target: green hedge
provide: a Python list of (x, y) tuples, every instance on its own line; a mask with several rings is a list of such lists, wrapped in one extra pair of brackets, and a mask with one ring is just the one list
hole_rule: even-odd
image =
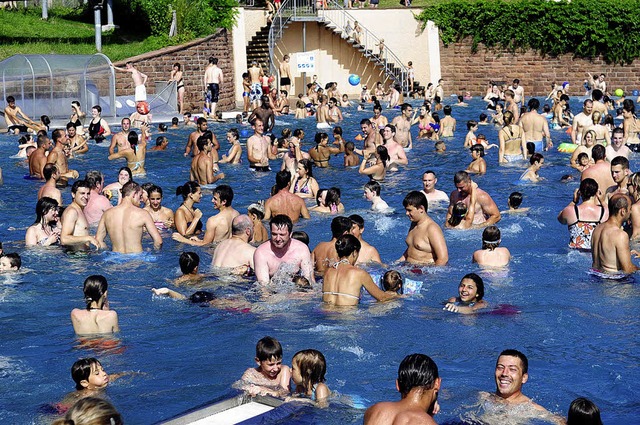
[(426, 7), (416, 18), (425, 25), (429, 19), (438, 26), (444, 46), (467, 37), (472, 39), (472, 47), (475, 52), (480, 42), (490, 48), (499, 47), (514, 51), (518, 49), (533, 49), (547, 55), (572, 54), (576, 57), (593, 58), (601, 55), (608, 63), (629, 63), (640, 56), (640, 2), (636, 0), (516, 0), (510, 1), (488, 0), (444, 0)]

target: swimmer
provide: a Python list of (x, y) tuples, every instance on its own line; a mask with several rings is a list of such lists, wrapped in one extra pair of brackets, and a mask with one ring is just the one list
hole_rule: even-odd
[(386, 202), (380, 197), (381, 188), (380, 184), (376, 181), (370, 181), (365, 184), (364, 189), (364, 198), (372, 203), (371, 210), (382, 213), (389, 212), (390, 208)]
[(247, 206), (247, 213), (253, 224), (253, 236), (250, 242), (253, 243), (261, 243), (268, 240), (269, 236), (266, 228), (262, 222), (264, 218), (264, 205), (261, 203), (255, 203)]
[[(528, 142), (533, 142), (535, 146), (535, 152), (541, 152), (550, 149), (553, 145), (550, 133), (547, 119), (538, 113), (540, 102), (535, 98), (531, 98), (528, 103), (528, 107), (529, 111), (523, 114), (520, 120), (519, 124), (523, 131), (523, 137), (525, 144)], [(543, 136), (546, 140), (546, 145), (543, 145)]]
[(629, 161), (626, 157), (618, 156), (611, 161), (611, 176), (615, 183), (616, 184), (606, 189), (606, 196), (609, 197), (614, 194), (618, 193), (623, 194), (628, 194), (628, 178), (631, 173), (629, 166)]
[(240, 134), (236, 128), (232, 128), (227, 131), (226, 137), (231, 146), (227, 154), (223, 154), (220, 163), (224, 163), (237, 164), (241, 163), (242, 159), (242, 148), (239, 141)]
[(84, 209), (84, 213), (90, 226), (94, 226), (98, 224), (104, 212), (105, 211), (112, 208), (109, 198), (103, 195), (104, 177), (100, 171), (94, 170), (87, 172), (85, 179), (87, 181), (91, 188), (89, 199), (85, 208)]
[(352, 223), (350, 234), (354, 235), (359, 240), (361, 247), (359, 255), (356, 263), (357, 265), (370, 263), (373, 262), (380, 264), (382, 263), (378, 250), (372, 245), (365, 241), (362, 236), (365, 230), (365, 221), (363, 217), (355, 214), (348, 216)]
[(53, 199), (57, 201), (59, 205), (62, 205), (62, 195), (60, 190), (56, 187), (57, 183), (60, 179), (61, 175), (56, 165), (54, 164), (46, 164), (43, 169), (43, 176), (46, 181), (44, 185), (39, 189), (38, 194), (38, 200), (44, 197), (48, 197)]
[(89, 244), (93, 244), (96, 248), (100, 248), (100, 242), (94, 237), (89, 234), (89, 224), (83, 210), (87, 206), (91, 190), (90, 184), (84, 180), (77, 180), (73, 185), (71, 190), (72, 196), (72, 202), (64, 211), (61, 218), (62, 227), (60, 237), (60, 244), (64, 246), (74, 246), (88, 248)]
[(193, 156), (190, 168), (190, 180), (196, 181), (201, 185), (205, 185), (212, 184), (224, 178), (225, 173), (215, 173), (217, 164), (215, 165), (212, 157), (213, 145), (211, 139), (207, 137), (208, 132), (197, 139), (196, 144), (199, 152)]
[[(208, 132), (208, 127), (207, 118), (201, 117), (197, 119), (196, 127), (197, 126), (196, 130), (191, 133), (188, 138), (187, 144), (185, 147), (184, 155), (185, 157), (189, 155), (194, 156), (198, 154), (199, 152), (197, 145), (197, 140), (204, 135), (207, 130)], [(212, 139), (213, 145), (218, 144), (216, 149), (220, 148), (217, 140), (214, 135)]]
[(336, 239), (335, 245), (338, 261), (325, 271), (323, 282), (323, 302), (331, 305), (340, 306), (355, 306), (359, 304), (361, 289), (364, 287), (369, 294), (379, 301), (388, 301), (398, 297), (396, 293), (383, 292), (373, 281), (370, 275), (366, 271), (355, 266), (361, 246), (357, 238), (350, 234), (345, 234)]
[(28, 228), (25, 237), (25, 246), (49, 246), (59, 243), (61, 228), (60, 230), (58, 215), (59, 205), (57, 201), (48, 197), (44, 197), (38, 200), (36, 207), (36, 219), (33, 225)]
[[(478, 224), (490, 225), (499, 222), (501, 218), (500, 213), (497, 206), (489, 194), (480, 188), (477, 188), (477, 201), (475, 207), (475, 215), (473, 223)], [(457, 189), (451, 193), (450, 198), (449, 207), (446, 218), (447, 222), (451, 217), (453, 208), (457, 202), (461, 201), (468, 205), (469, 204), (472, 182), (471, 178), (467, 172), (463, 171), (459, 171), (454, 176), (454, 183)]]
[(20, 255), (16, 253), (4, 253), (0, 255), (0, 272), (16, 272), (21, 268), (22, 262)]
[(468, 133), (466, 134), (463, 147), (466, 148), (470, 148), (474, 145), (476, 144), (476, 140), (477, 138), (475, 134), (475, 133), (478, 129), (478, 125), (477, 121), (472, 120), (468, 120), (470, 121), (467, 121), (467, 125)]
[(535, 152), (529, 159), (530, 165), (524, 173), (520, 176), (519, 180), (524, 181), (538, 182), (545, 179), (539, 176), (538, 172), (544, 163), (544, 158), (542, 154)]
[(247, 156), (249, 163), (249, 167), (257, 171), (266, 172), (270, 170), (269, 165), (269, 160), (275, 158), (270, 147), (270, 138), (264, 135), (264, 123), (260, 118), (256, 118), (253, 122), (254, 134), (247, 141)]
[(486, 171), (487, 164), (483, 157), (484, 157), (485, 151), (484, 147), (480, 144), (476, 144), (470, 148), (470, 152), (473, 160), (467, 167), (466, 172), (471, 174), (484, 175)]
[(162, 188), (153, 184), (145, 190), (147, 194), (148, 200), (147, 204), (144, 209), (150, 214), (158, 230), (166, 230), (174, 228), (174, 212), (169, 208), (162, 205), (163, 195)]
[(330, 241), (320, 242), (314, 249), (311, 254), (312, 261), (314, 266), (315, 273), (319, 276), (323, 276), (325, 274), (326, 270), (333, 266), (338, 260), (338, 255), (336, 249), (336, 241), (342, 236), (349, 233), (352, 227), (352, 222), (349, 218), (342, 216), (337, 216), (332, 219), (331, 226), (332, 239)]
[(434, 171), (428, 170), (423, 173), (422, 179), (423, 187), (421, 191), (426, 197), (429, 204), (447, 202), (449, 201), (449, 196), (443, 191), (436, 189), (436, 185), (438, 180)]
[(69, 394), (59, 403), (55, 406), (60, 410), (66, 410), (79, 400), (89, 397), (93, 397), (104, 398), (103, 390), (112, 382), (124, 375), (123, 373), (108, 375), (104, 369), (100, 361), (95, 358), (82, 358), (73, 363), (71, 370), (71, 375), (72, 379), (75, 383), (75, 391)]
[(85, 281), (83, 287), (84, 297), (86, 304), (86, 309), (73, 309), (71, 313), (71, 319), (75, 333), (79, 335), (106, 334), (114, 333), (119, 331), (118, 316), (115, 311), (109, 309), (108, 292), (108, 284), (106, 278), (100, 275), (91, 275)]
[(452, 110), (450, 105), (448, 105), (443, 108), (444, 116), (440, 122), (440, 129), (438, 133), (440, 138), (445, 137), (453, 137), (456, 129), (456, 120), (451, 116)]
[(604, 192), (608, 188), (616, 184), (612, 177), (610, 163), (606, 159), (606, 152), (604, 146), (597, 144), (592, 148), (592, 157), (595, 163), (581, 173), (581, 180), (585, 180), (587, 178), (592, 178), (597, 182), (598, 188)]
[(401, 400), (396, 402), (380, 402), (366, 410), (364, 418), (364, 425), (413, 424), (436, 425), (432, 417), (439, 411), (437, 400), (441, 384), (437, 366), (433, 360), (424, 354), (412, 354), (405, 357), (399, 366), (396, 387), (401, 395)]
[(246, 275), (254, 271), (254, 256), (256, 248), (248, 243), (253, 239), (254, 231), (254, 224), (248, 215), (238, 215), (232, 219), (231, 237), (223, 241), (216, 247), (212, 260), (211, 267), (230, 269), (232, 274), (241, 275)]
[[(584, 134), (582, 138), (583, 144), (578, 146), (574, 151), (571, 157), (570, 162), (570, 167), (577, 169), (582, 172), (584, 169), (588, 168), (578, 163), (578, 156), (584, 153), (587, 157), (587, 161), (590, 166), (592, 155), (592, 150), (596, 142), (596, 135), (593, 130), (589, 130)], [(613, 157), (607, 160), (610, 161)], [(620, 136), (620, 142), (622, 142), (621, 138)], [(608, 151), (609, 147), (606, 148)]]
[(580, 396), (572, 401), (568, 412), (566, 425), (603, 425), (600, 414), (599, 408), (591, 401)]
[(47, 155), (49, 155), (49, 150), (51, 147), (51, 140), (45, 135), (39, 135), (36, 140), (37, 140), (37, 148), (31, 154), (28, 158), (29, 168), (29, 176), (37, 178), (43, 178), (43, 168), (47, 163)]
[(445, 223), (445, 227), (451, 229), (468, 229), (472, 228), (475, 215), (475, 209), (477, 197), (477, 184), (473, 181), (470, 191), (470, 197), (468, 207), (465, 202), (459, 201), (454, 205), (451, 211), (451, 215)]
[[(165, 136), (158, 136), (156, 139), (156, 144), (150, 149), (153, 151), (164, 151), (167, 149), (169, 142), (168, 138)], [(161, 126), (164, 125), (166, 129), (166, 124), (160, 124)]]
[(462, 278), (458, 288), (459, 294), (458, 296), (449, 298), (443, 310), (464, 314), (472, 314), (488, 306), (487, 302), (483, 300), (484, 294), (484, 283), (481, 277), (474, 273), (469, 273)]
[(387, 150), (389, 156), (389, 160), (386, 166), (391, 171), (397, 171), (398, 169), (397, 165), (408, 165), (408, 159), (402, 145), (396, 141), (397, 134), (396, 127), (392, 124), (387, 124), (382, 131), (384, 145)]
[(289, 217), (293, 222), (297, 222), (301, 217), (306, 219), (310, 218), (309, 212), (303, 199), (290, 191), (291, 181), (291, 174), (286, 170), (276, 173), (276, 183), (275, 187), (276, 193), (267, 200), (264, 205), (265, 211), (265, 220), (269, 220), (273, 216), (283, 214)]
[(339, 153), (344, 152), (344, 146), (342, 143), (339, 148), (335, 147), (328, 146), (329, 140), (328, 133), (320, 132), (315, 135), (315, 139), (316, 146), (309, 151), (309, 155), (313, 160), (315, 166), (322, 168), (327, 168), (329, 164), (330, 155)]
[(611, 137), (611, 143), (606, 145), (606, 158), (610, 163), (615, 157), (620, 156), (628, 158), (631, 152), (628, 146), (624, 145), (624, 130), (620, 127), (613, 129)]
[(357, 166), (360, 162), (359, 158), (354, 152), (355, 146), (353, 142), (347, 142), (345, 145), (344, 158), (343, 165), (346, 167), (352, 167)]
[(202, 275), (199, 274), (199, 270), (200, 258), (197, 253), (193, 252), (182, 252), (179, 258), (179, 265), (182, 275), (173, 281), (175, 285), (180, 285), (186, 283), (192, 284), (198, 282), (202, 279)]
[[(325, 382), (326, 362), (324, 355), (320, 351), (313, 349), (308, 349), (297, 352), (292, 359), (291, 376), (296, 387), (293, 393), (293, 397), (308, 397), (312, 402), (316, 402), (320, 407), (324, 407), (328, 405), (326, 402), (331, 393)], [(296, 400), (296, 398), (288, 398), (284, 401)]]
[(427, 214), (428, 204), (426, 197), (420, 192), (416, 191), (412, 191), (404, 198), (403, 203), (407, 216), (411, 222), (411, 224), (406, 240), (407, 248), (398, 261), (406, 261), (413, 264), (429, 264), (438, 266), (442, 266), (447, 264), (449, 257), (446, 242), (442, 231), (439, 225)]
[(524, 132), (516, 123), (517, 122), (514, 115), (509, 111), (504, 112), (504, 126), (499, 132), (499, 163), (517, 162), (521, 158), (525, 160), (527, 159), (527, 152), (525, 140), (523, 136)]
[(276, 397), (282, 397), (289, 394), (290, 390), (291, 371), (289, 367), (282, 364), (283, 352), (281, 344), (274, 338), (267, 336), (257, 342), (255, 361), (258, 367), (247, 369), (242, 376), (239, 387), (251, 395), (270, 395)]
[(121, 121), (121, 131), (115, 134), (113, 134), (109, 148), (109, 155), (116, 154), (116, 147), (118, 152), (122, 150), (130, 148), (128, 139), (128, 135), (130, 131), (131, 126), (131, 122), (129, 118), (123, 118)]
[(79, 425), (106, 424), (113, 425), (123, 425), (124, 422), (120, 414), (111, 403), (101, 398), (95, 397), (85, 397), (77, 402), (68, 410), (63, 418), (53, 421), (51, 425), (66, 425), (70, 424)]
[(400, 106), (401, 114), (392, 120), (391, 124), (395, 126), (395, 131), (394, 140), (404, 148), (408, 149), (412, 149), (412, 138), (410, 130), (411, 128), (411, 124), (414, 120), (418, 112), (414, 113), (411, 105), (407, 103), (404, 103)]
[(571, 137), (572, 143), (577, 144), (582, 144), (582, 135), (585, 129), (593, 124), (592, 123), (593, 101), (590, 99), (586, 99), (583, 103), (583, 110), (578, 114), (574, 117), (572, 125)]
[(484, 267), (504, 267), (509, 264), (511, 257), (510, 251), (507, 248), (499, 246), (501, 242), (501, 234), (499, 228), (495, 226), (487, 226), (482, 233), (482, 249), (475, 251), (472, 256), (472, 262)]
[(521, 192), (513, 192), (508, 196), (507, 202), (508, 210), (499, 212), (502, 214), (513, 213), (517, 214), (521, 213), (525, 213), (529, 211), (530, 207), (521, 208), (522, 200), (523, 200), (523, 196)]

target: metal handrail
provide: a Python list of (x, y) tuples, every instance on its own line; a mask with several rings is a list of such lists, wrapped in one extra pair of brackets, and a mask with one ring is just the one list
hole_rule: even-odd
[(273, 16), (268, 38), (269, 55), (270, 61), (269, 67), (271, 75), (275, 75), (276, 71), (274, 64), (275, 46), (276, 42), (281, 38), (284, 28), (289, 21), (297, 18), (306, 17), (317, 17), (317, 10), (315, 5), (315, 1), (303, 0), (283, 0), (281, 6)]

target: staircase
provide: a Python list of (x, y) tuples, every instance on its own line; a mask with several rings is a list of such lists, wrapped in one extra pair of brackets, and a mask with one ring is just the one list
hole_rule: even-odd
[(409, 93), (408, 69), (392, 51), (386, 45), (382, 55), (375, 53), (381, 40), (365, 27), (360, 26), (362, 30), (358, 43), (354, 38), (348, 28), (352, 28), (356, 19), (347, 12), (340, 4), (333, 0), (328, 0), (328, 9), (316, 9), (316, 1), (302, 0), (284, 0), (281, 7), (274, 17), (268, 36), (269, 64), (271, 72), (275, 74), (276, 71), (272, 60), (276, 43), (282, 36), (284, 30), (290, 21), (315, 21), (322, 24), (334, 33), (339, 35), (344, 39), (384, 73), (389, 79), (400, 85), (402, 93)]
[(270, 58), (269, 41), (269, 36), (271, 25), (268, 25), (261, 28), (251, 39), (248, 43), (246, 48), (247, 62), (247, 70), (251, 67), (252, 62), (256, 61), (266, 75), (268, 74), (271, 62)]

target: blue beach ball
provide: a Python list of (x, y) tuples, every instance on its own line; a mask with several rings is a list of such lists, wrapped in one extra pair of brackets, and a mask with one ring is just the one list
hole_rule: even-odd
[(349, 84), (350, 84), (353, 86), (355, 86), (359, 84), (360, 82), (360, 76), (359, 76), (355, 74), (351, 74), (348, 79)]
[(637, 90), (633, 90), (632, 92), (633, 96), (637, 96), (639, 95), (639, 91)]

